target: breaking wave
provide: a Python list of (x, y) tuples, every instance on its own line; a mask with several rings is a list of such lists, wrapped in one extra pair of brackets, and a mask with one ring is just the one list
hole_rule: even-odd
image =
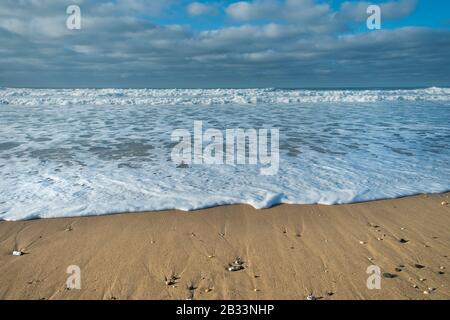
[(290, 89), (44, 89), (6, 88), (0, 89), (0, 105), (43, 106), (58, 105), (62, 106), (73, 105), (185, 105), (221, 105), (238, 104), (245, 105), (268, 104), (290, 104), (328, 102), (342, 102), (346, 103), (359, 102), (406, 101), (424, 101), (445, 102), (450, 101), (450, 88), (441, 88), (434, 87), (425, 89), (370, 90), (312, 90)]

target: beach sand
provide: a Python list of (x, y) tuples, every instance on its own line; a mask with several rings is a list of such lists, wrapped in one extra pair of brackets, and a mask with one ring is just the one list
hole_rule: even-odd
[[(270, 209), (257, 210), (245, 205), (224, 206), (190, 212), (170, 211), (151, 213), (134, 213), (89, 217), (46, 219), (12, 222), (0, 221), (0, 299), (304, 299), (311, 293), (320, 299), (450, 299), (450, 205), (441, 202), (450, 202), (448, 194), (422, 195), (404, 198), (346, 205), (280, 205)], [(81, 289), (66, 290), (67, 269), (68, 265), (79, 265), (81, 272)], [(369, 275), (366, 271), (372, 264), (381, 268), (381, 289), (369, 290), (365, 284)], [(231, 272), (226, 269), (238, 257), (242, 258), (244, 270)], [(14, 249), (24, 251), (22, 256), (12, 256)]]

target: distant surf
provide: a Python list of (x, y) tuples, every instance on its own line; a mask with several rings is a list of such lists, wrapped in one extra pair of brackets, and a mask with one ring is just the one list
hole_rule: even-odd
[(26, 89), (6, 88), (0, 89), (0, 104), (25, 106), (70, 105), (177, 105), (219, 105), (240, 104), (244, 105), (265, 104), (289, 104), (327, 102), (361, 102), (400, 101), (427, 101), (446, 102), (450, 101), (450, 88), (434, 88), (420, 89), (362, 90), (321, 90), (287, 89), (155, 89)]
[[(1, 88), (0, 93), (0, 219), (8, 220), (105, 214), (121, 212), (173, 209), (190, 210), (219, 205), (245, 203), (257, 208), (264, 208), (280, 203), (312, 204), (339, 204), (450, 190), (450, 88), (379, 90), (304, 90), (272, 89), (29, 89)], [(200, 165), (176, 166), (169, 157), (172, 149), (171, 132), (177, 128), (191, 130), (196, 120), (203, 121), (205, 129), (250, 128), (278, 128), (280, 133), (280, 163), (277, 176), (259, 175), (259, 165)]]

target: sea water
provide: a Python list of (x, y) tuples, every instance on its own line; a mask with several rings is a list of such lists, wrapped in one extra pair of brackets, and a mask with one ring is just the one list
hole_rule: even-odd
[[(263, 209), (279, 203), (314, 204), (339, 204), (450, 190), (450, 89), (440, 88), (405, 90), (297, 90), (263, 89), (24, 89), (1, 88), (0, 93), (0, 219), (9, 220), (106, 214), (120, 212), (172, 209), (191, 210), (218, 205), (244, 203)], [(174, 146), (171, 135), (175, 129), (192, 130), (194, 121), (202, 121), (204, 129), (212, 128), (224, 131), (230, 128), (279, 130), (279, 169), (276, 175), (261, 175), (259, 165), (199, 165), (179, 166), (171, 161), (171, 152)]]

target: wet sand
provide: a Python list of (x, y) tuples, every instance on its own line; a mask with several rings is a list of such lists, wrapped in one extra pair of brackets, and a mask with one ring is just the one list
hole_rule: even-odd
[[(311, 293), (319, 299), (450, 299), (450, 204), (449, 193), (434, 195), (420, 195), (412, 197), (347, 205), (326, 206), (318, 205), (281, 205), (267, 210), (256, 210), (247, 205), (224, 206), (190, 212), (170, 211), (150, 213), (132, 213), (93, 217), (62, 218), (12, 222), (0, 221), (0, 299), (304, 299)], [(69, 265), (78, 265), (81, 271), (81, 289), (66, 289), (66, 281), (69, 276), (66, 272)], [(381, 270), (381, 289), (368, 290), (366, 283), (369, 276), (366, 271), (370, 265), (377, 265)], [(12, 250), (22, 250), (23, 256), (12, 256)], [(238, 256), (242, 262), (234, 265), (232, 272), (228, 270)]]

